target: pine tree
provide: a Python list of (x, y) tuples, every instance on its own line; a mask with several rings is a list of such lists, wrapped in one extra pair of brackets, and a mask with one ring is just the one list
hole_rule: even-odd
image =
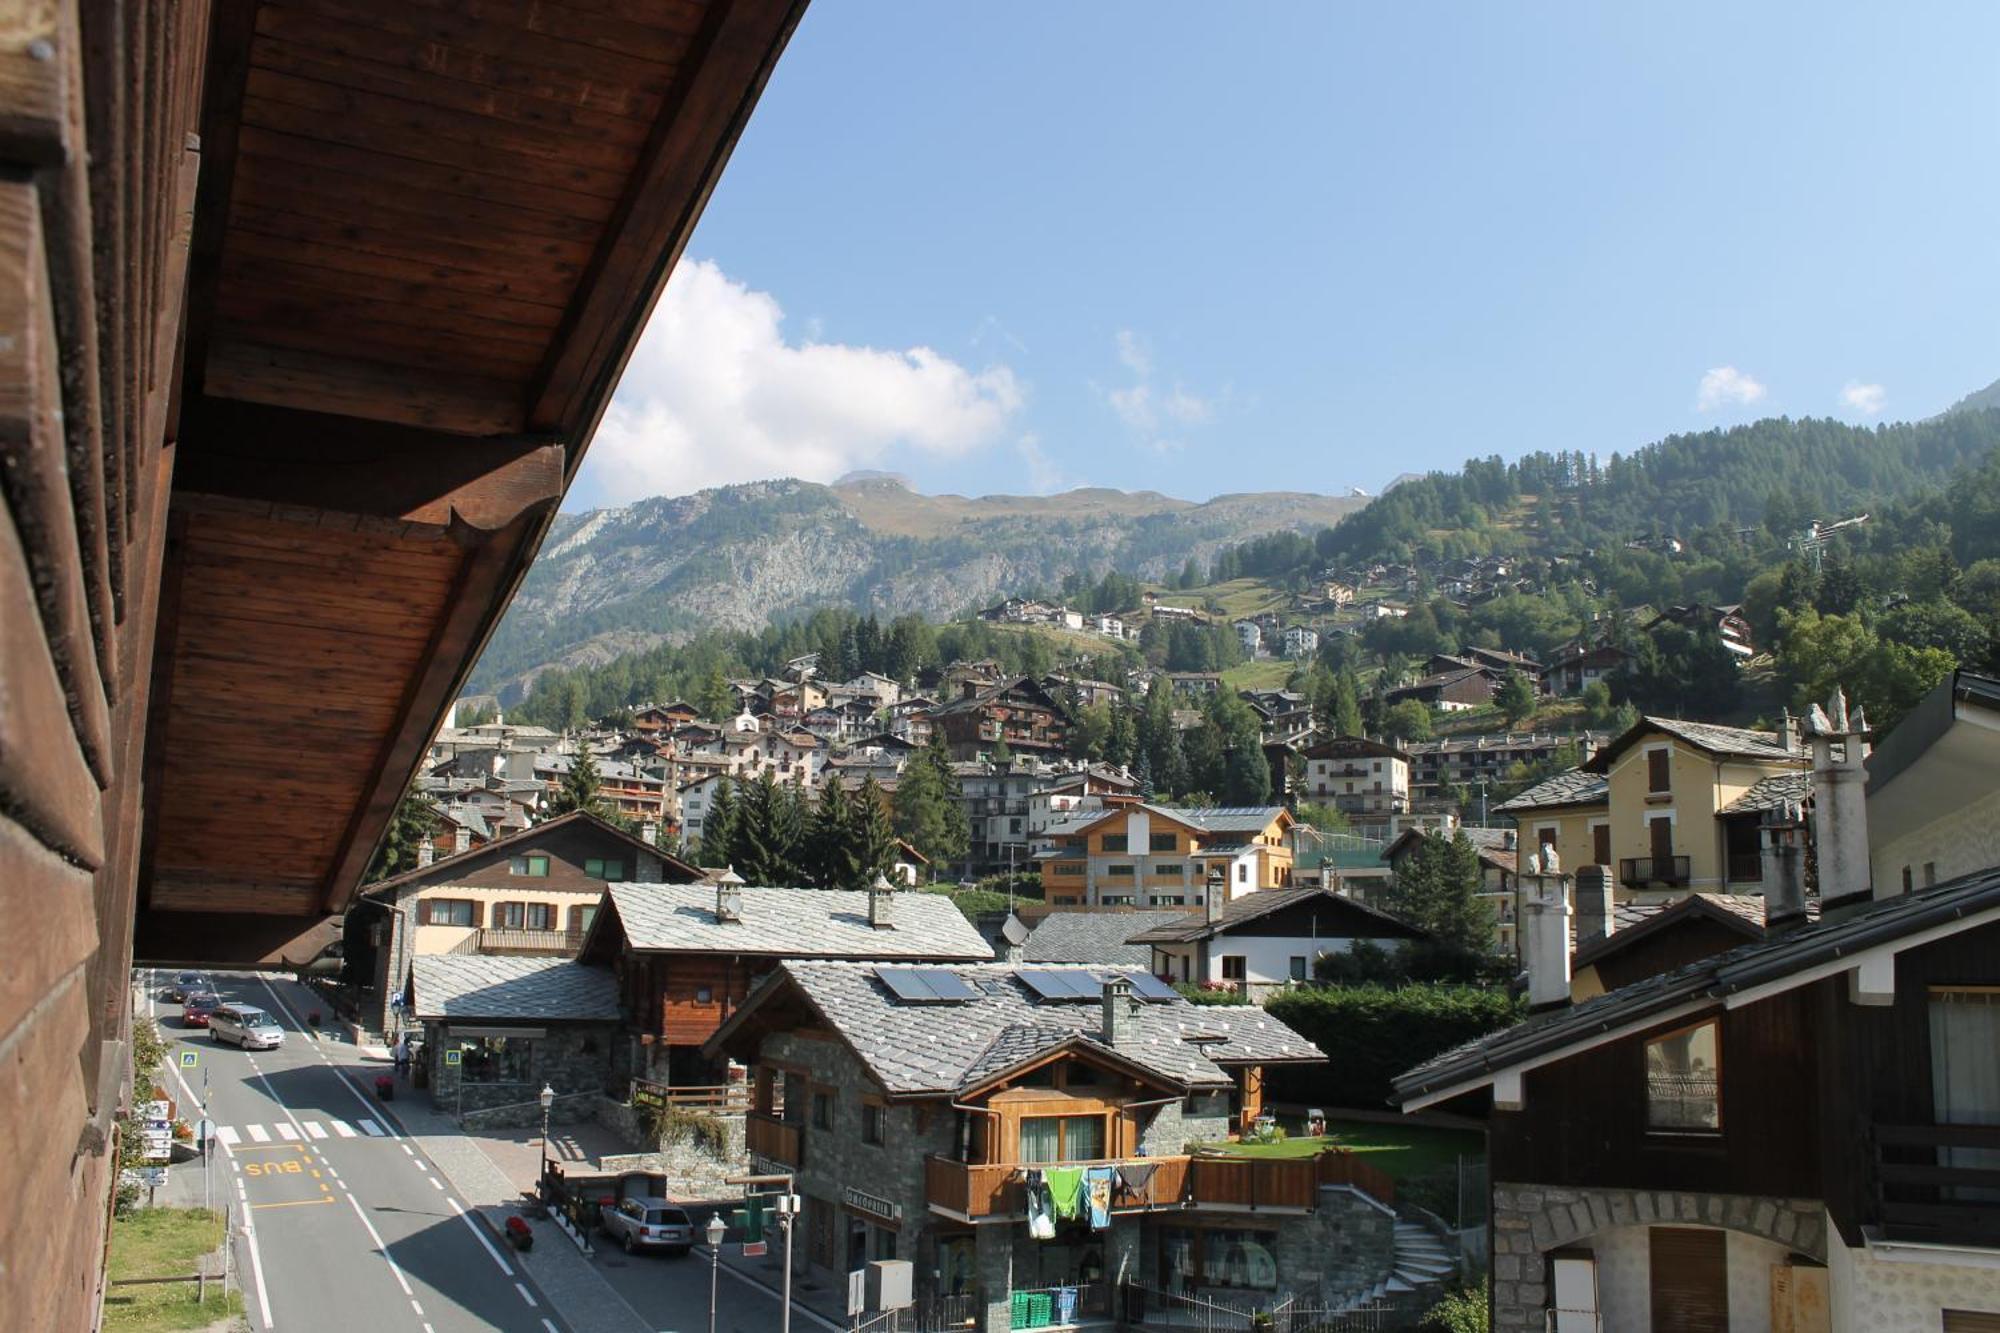
[(437, 832), (441, 818), (429, 800), (407, 791), (395, 809), (390, 826), (371, 866), (364, 877), (364, 882), (371, 883), (416, 866), (419, 846)]
[(899, 849), (889, 814), (889, 799), (874, 777), (868, 776), (853, 802), (852, 845), (855, 862), (855, 887), (865, 887), (873, 883), (878, 874), (893, 879)]
[(1535, 712), (1537, 705), (1534, 689), (1524, 674), (1517, 670), (1509, 670), (1495, 694), (1495, 701), (1510, 726), (1517, 725)]
[(1333, 711), (1333, 734), (1337, 736), (1360, 736), (1365, 733), (1358, 698), (1358, 686), (1352, 671), (1343, 669), (1336, 675)]
[(934, 733), (931, 743), (911, 755), (900, 778), (895, 801), (895, 825), (897, 833), (936, 865), (953, 863), (963, 858), (969, 845), (969, 828), (958, 785), (940, 734)]
[(823, 888), (854, 888), (857, 874), (855, 811), (843, 786), (837, 778), (828, 776), (813, 816), (802, 878)]
[(717, 782), (700, 843), (699, 854), (703, 862), (710, 867), (731, 867), (737, 859), (736, 837), (740, 824), (741, 806), (732, 779), (725, 774)]
[(719, 721), (731, 717), (736, 711), (735, 696), (719, 666), (711, 666), (696, 693), (695, 703), (704, 718)]
[(594, 757), (585, 745), (574, 759), (548, 804), (550, 817), (581, 811), (607, 818), (612, 814), (610, 805), (600, 794), (601, 781)]

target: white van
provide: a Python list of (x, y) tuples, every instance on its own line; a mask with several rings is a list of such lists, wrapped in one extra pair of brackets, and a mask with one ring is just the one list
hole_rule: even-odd
[(231, 1003), (219, 1006), (210, 1014), (209, 1025), (213, 1041), (232, 1043), (244, 1049), (273, 1049), (283, 1045), (284, 1029), (268, 1012), (250, 1005)]

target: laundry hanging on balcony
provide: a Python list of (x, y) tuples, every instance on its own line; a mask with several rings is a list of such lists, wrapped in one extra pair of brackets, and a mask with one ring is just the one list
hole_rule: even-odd
[(1102, 1231), (1109, 1227), (1112, 1189), (1116, 1173), (1111, 1166), (1089, 1167), (1085, 1174), (1084, 1191), (1091, 1230)]
[(1150, 1202), (1149, 1184), (1158, 1169), (1158, 1164), (1150, 1162), (1133, 1162), (1117, 1165), (1116, 1172), (1129, 1198), (1139, 1202)]
[(1030, 1238), (1038, 1240), (1049, 1240), (1055, 1236), (1054, 1213), (1049, 1189), (1040, 1171), (1027, 1171), (1023, 1183)]
[(1082, 1214), (1084, 1168), (1060, 1167), (1047, 1170), (1044, 1177), (1051, 1200), (1055, 1218), (1062, 1220), (1074, 1220)]

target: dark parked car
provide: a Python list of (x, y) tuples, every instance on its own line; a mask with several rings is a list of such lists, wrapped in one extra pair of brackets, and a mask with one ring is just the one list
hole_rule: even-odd
[(600, 1225), (607, 1235), (618, 1239), (628, 1254), (642, 1248), (663, 1248), (676, 1255), (688, 1255), (694, 1240), (694, 1229), (687, 1213), (664, 1198), (653, 1196), (625, 1199), (603, 1214)]
[(184, 971), (179, 973), (175, 979), (166, 989), (166, 999), (175, 1002), (184, 1002), (189, 992), (207, 990), (208, 984), (203, 974), (197, 971)]
[(183, 1005), (182, 1026), (208, 1028), (211, 1016), (221, 1003), (220, 996), (213, 992), (191, 991), (184, 996)]

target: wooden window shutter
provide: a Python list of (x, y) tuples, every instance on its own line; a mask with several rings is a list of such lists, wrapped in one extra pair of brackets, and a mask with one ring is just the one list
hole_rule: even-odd
[(415, 918), (417, 925), (422, 926), (431, 924), (430, 900), (426, 899), (419, 899), (416, 905)]
[(1946, 1310), (1942, 1314), (1943, 1333), (2000, 1333), (2000, 1313)]
[(1597, 824), (1592, 830), (1594, 864), (1607, 865), (1611, 864), (1611, 844), (1609, 824)]
[(1729, 1333), (1726, 1233), (1718, 1230), (1656, 1227), (1650, 1231), (1650, 1268), (1652, 1333)]
[(1664, 749), (1648, 751), (1649, 793), (1664, 793), (1670, 790), (1670, 773), (1671, 751)]

